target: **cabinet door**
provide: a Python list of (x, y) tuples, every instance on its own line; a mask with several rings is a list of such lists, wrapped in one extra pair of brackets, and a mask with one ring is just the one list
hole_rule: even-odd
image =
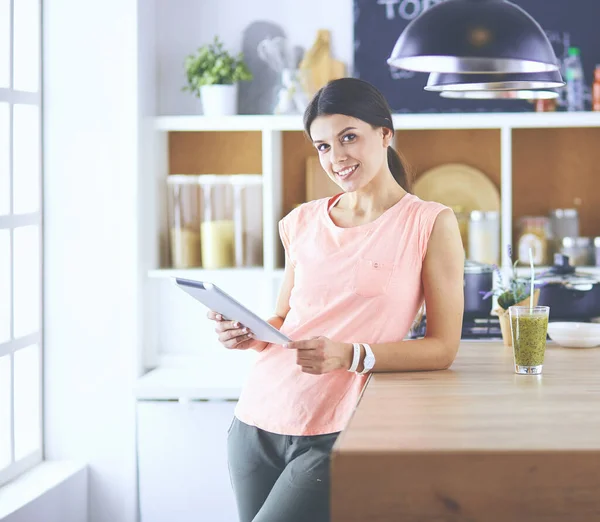
[(186, 403), (158, 401), (139, 401), (137, 405), (139, 490), (141, 522), (161, 522), (172, 520), (179, 522), (234, 522), (238, 520), (236, 508), (228, 473), (226, 445), (227, 432), (232, 420), (235, 403), (227, 401), (194, 401)]

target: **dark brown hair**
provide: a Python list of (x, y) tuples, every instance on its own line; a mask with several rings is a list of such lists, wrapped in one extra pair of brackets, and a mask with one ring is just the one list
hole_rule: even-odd
[[(310, 139), (310, 126), (318, 116), (340, 114), (360, 119), (375, 128), (385, 127), (394, 132), (391, 110), (385, 98), (380, 91), (368, 82), (354, 78), (343, 78), (330, 81), (316, 93), (305, 110), (304, 117), (304, 129)], [(404, 163), (397, 152), (390, 146), (387, 151), (388, 166), (396, 182), (406, 191), (410, 193), (411, 185), (411, 180)]]

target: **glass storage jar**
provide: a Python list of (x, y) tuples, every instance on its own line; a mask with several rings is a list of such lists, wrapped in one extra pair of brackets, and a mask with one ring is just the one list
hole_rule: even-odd
[(233, 190), (235, 234), (235, 267), (241, 267), (263, 266), (263, 188), (261, 175), (233, 175), (228, 177)]
[(200, 219), (200, 192), (196, 176), (184, 175), (171, 175), (167, 177), (169, 246), (170, 264), (173, 268), (193, 268), (201, 266)]
[(569, 257), (569, 264), (572, 266), (589, 266), (594, 265), (594, 246), (591, 237), (564, 237), (561, 242), (560, 253)]
[(518, 224), (520, 232), (517, 244), (518, 246), (518, 258), (519, 262), (525, 265), (529, 265), (529, 249), (531, 249), (533, 261), (533, 265), (540, 266), (549, 263), (549, 246), (550, 224), (550, 219), (542, 216), (525, 216), (520, 218)]
[(469, 218), (468, 241), (468, 248), (469, 260), (481, 263), (498, 265), (500, 261), (500, 231), (499, 212), (495, 211), (471, 211)]
[(169, 223), (172, 264), (174, 268), (201, 267), (207, 269), (259, 266), (263, 264), (262, 179), (262, 175), (172, 175), (168, 177), (169, 191)]
[(578, 210), (574, 208), (566, 208), (564, 209), (554, 209), (549, 212), (550, 224), (550, 242), (549, 253), (551, 256), (561, 251), (563, 237), (579, 237), (580, 232), (579, 217)]

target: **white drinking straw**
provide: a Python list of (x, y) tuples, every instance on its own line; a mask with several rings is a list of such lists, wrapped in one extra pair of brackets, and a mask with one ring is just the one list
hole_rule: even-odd
[(529, 255), (531, 274), (531, 279), (530, 300), (530, 313), (532, 313), (534, 304), (534, 271), (533, 256), (532, 249), (530, 246), (529, 251)]

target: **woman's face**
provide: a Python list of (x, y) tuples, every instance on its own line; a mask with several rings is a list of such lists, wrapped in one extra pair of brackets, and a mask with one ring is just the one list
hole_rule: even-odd
[(361, 120), (344, 115), (327, 115), (318, 117), (314, 120), (310, 128), (310, 133), (315, 147), (318, 152), (321, 165), (330, 178), (346, 192), (356, 191), (365, 187), (387, 166), (387, 148), (390, 144), (392, 136), (391, 130), (386, 128), (374, 128), (369, 124)]

